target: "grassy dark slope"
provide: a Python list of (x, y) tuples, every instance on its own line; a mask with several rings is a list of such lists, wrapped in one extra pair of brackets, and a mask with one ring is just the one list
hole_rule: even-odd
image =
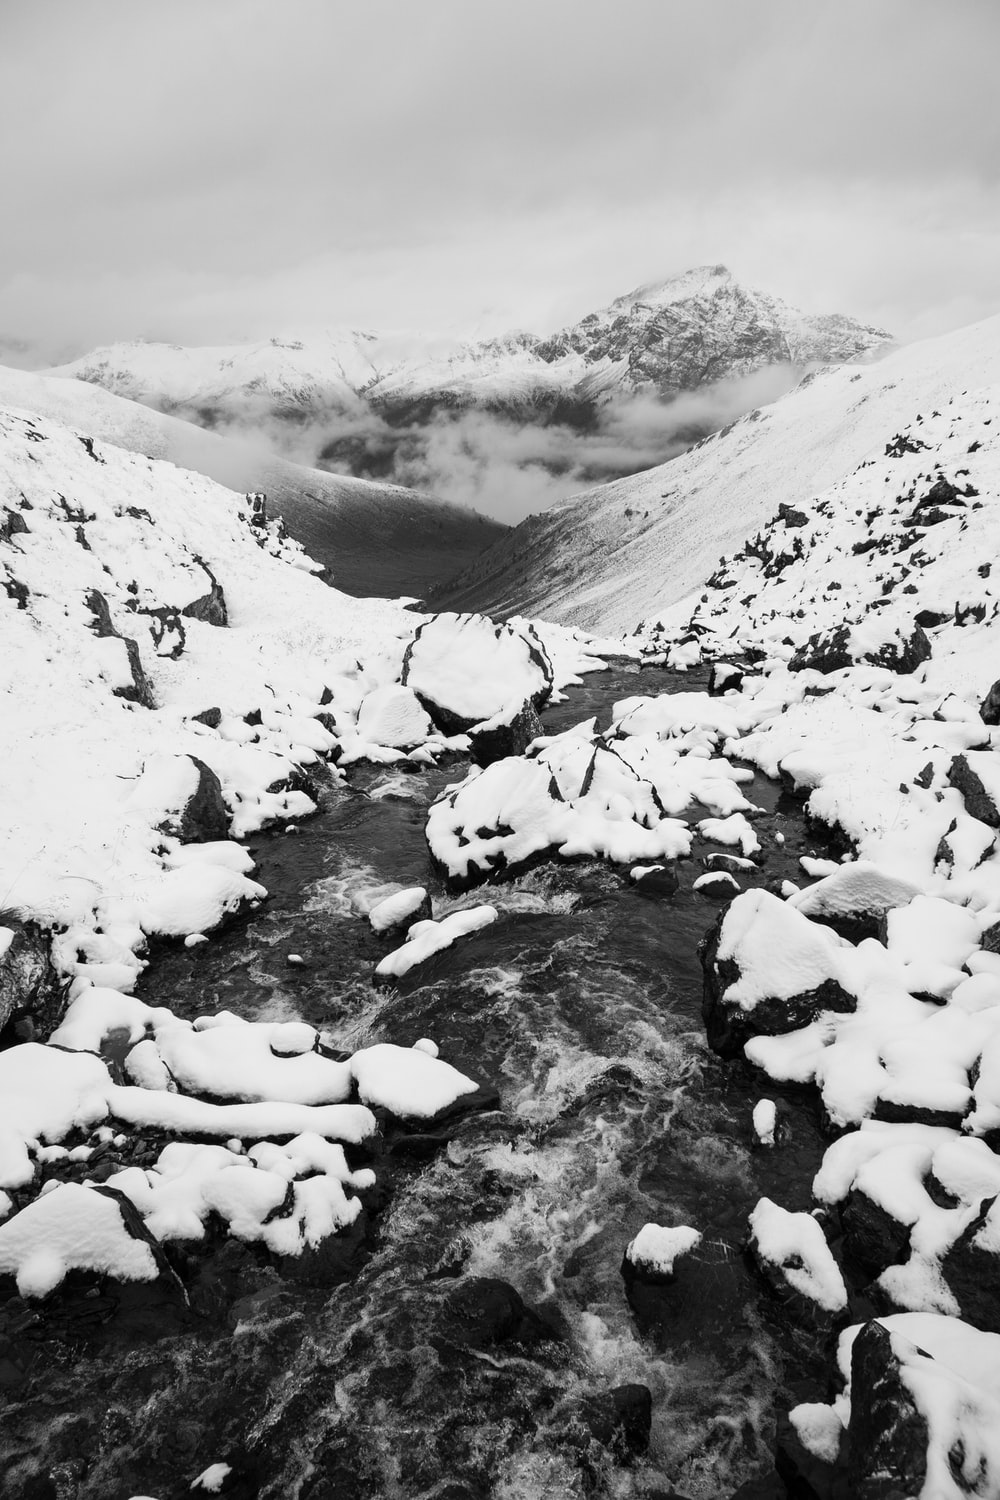
[(472, 565), (484, 550), (506, 533), (507, 528), (464, 507), (443, 504), (403, 488), (350, 481), (283, 463), (270, 468), (259, 480), (269, 496), (269, 512), (284, 517), (289, 532), (304, 545), (308, 553), (328, 567), (328, 579), (338, 588), (357, 597), (406, 595), (423, 596)]
[(550, 598), (552, 588), (560, 573), (570, 571), (570, 563), (560, 563), (558, 555), (561, 528), (555, 516), (545, 512), (530, 517), (492, 540), (491, 546), (425, 596), (429, 606), (440, 610), (479, 611), (500, 619), (518, 613), (530, 614)]

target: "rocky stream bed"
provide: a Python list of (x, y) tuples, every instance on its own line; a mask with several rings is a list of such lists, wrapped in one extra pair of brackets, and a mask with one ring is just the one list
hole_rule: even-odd
[[(0, 1310), (0, 1372), (6, 1407), (0, 1454), (10, 1500), (181, 1496), (205, 1470), (223, 1493), (242, 1496), (363, 1497), (720, 1496), (785, 1494), (772, 1469), (776, 1413), (827, 1394), (831, 1331), (790, 1313), (744, 1255), (748, 1215), (762, 1195), (803, 1210), (826, 1143), (811, 1096), (792, 1090), (783, 1098), (742, 1062), (721, 1062), (705, 1045), (699, 948), (720, 901), (691, 889), (714, 845), (698, 839), (673, 895), (643, 896), (622, 868), (594, 861), (548, 862), (485, 889), (500, 918), (384, 990), (372, 988), (372, 967), (392, 945), (363, 919), (372, 891), (390, 882), (428, 887), (436, 918), (485, 894), (450, 895), (430, 866), (424, 831), (427, 805), (466, 769), (460, 757), (434, 769), (352, 767), (347, 786), (328, 786), (316, 817), (250, 844), (270, 902), (198, 947), (162, 943), (137, 993), (186, 1017), (230, 1010), (252, 1020), (306, 1020), (344, 1056), (371, 1041), (433, 1039), (446, 1059), (483, 1086), (424, 1128), (386, 1121), (383, 1135), (347, 1154), (352, 1165), (376, 1168), (356, 1224), (295, 1259), (215, 1234), (199, 1247), (168, 1250), (171, 1273), (150, 1284), (122, 1284), (76, 1272), (42, 1304), (9, 1295)], [(763, 849), (740, 887), (802, 879), (799, 856), (830, 854), (803, 825), (800, 804), (759, 774), (745, 787)], [(542, 717), (550, 735), (596, 713), (602, 724), (622, 697), (704, 687), (706, 675), (628, 666), (590, 677)], [(703, 1240), (667, 1285), (622, 1276), (624, 1249), (645, 1223), (696, 1226)], [(164, 1139), (150, 1130), (109, 1143), (77, 1168), (61, 1159), (51, 1174), (83, 1181), (154, 1161)], [(778, 1145), (762, 1148), (750, 1118), (762, 1093), (779, 1099)]]

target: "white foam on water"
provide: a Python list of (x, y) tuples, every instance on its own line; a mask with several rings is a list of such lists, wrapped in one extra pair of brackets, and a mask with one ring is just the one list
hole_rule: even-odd
[(405, 887), (402, 883), (385, 881), (378, 871), (367, 865), (343, 865), (337, 873), (325, 876), (306, 887), (302, 907), (305, 912), (320, 912), (330, 916), (349, 917), (365, 916), (377, 901)]
[(415, 781), (412, 776), (397, 773), (367, 790), (370, 800), (380, 801), (386, 798), (410, 801), (427, 801), (426, 787)]

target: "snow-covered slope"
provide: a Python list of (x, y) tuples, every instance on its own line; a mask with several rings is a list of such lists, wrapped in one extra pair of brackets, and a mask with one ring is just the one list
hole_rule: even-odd
[(665, 465), (572, 498), (521, 524), (437, 597), (446, 607), (482, 609), (497, 614), (522, 611), (593, 628), (626, 630), (692, 592), (712, 572), (721, 553), (734, 549), (784, 503), (807, 506), (817, 493), (847, 475), (870, 455), (881, 454), (898, 427), (966, 390), (1000, 380), (1000, 317), (901, 349), (874, 364), (822, 371), (773, 404), (755, 411)]
[(324, 565), (339, 588), (358, 595), (421, 594), (432, 583), (452, 575), (504, 531), (501, 526), (463, 507), (447, 504), (398, 486), (373, 483), (302, 467), (274, 455), (258, 441), (227, 438), (85, 382), (55, 378), (0, 366), (0, 403), (35, 412), (136, 453), (168, 461), (201, 474), (239, 492), (265, 490), (271, 511), (284, 517), (291, 532)]

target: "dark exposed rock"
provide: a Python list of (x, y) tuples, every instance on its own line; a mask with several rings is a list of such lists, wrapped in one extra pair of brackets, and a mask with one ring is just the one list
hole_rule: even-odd
[(857, 1500), (905, 1500), (921, 1495), (926, 1477), (928, 1428), (901, 1376), (901, 1365), (892, 1345), (892, 1336), (884, 1326), (872, 1320), (857, 1335), (852, 1349), (851, 1408), (847, 1472), (851, 1495)]
[(222, 716), (221, 711), (218, 707), (212, 707), (192, 716), (192, 720), (203, 724), (212, 729), (218, 729), (221, 723)]
[(931, 656), (931, 647), (930, 642), (923, 628), (916, 622), (910, 635), (887, 643), (875, 652), (866, 654), (864, 659), (872, 664), (895, 672), (902, 675), (909, 675)]
[(0, 1028), (5, 1027), (10, 1020), (22, 1016), (36, 1016), (48, 1010), (59, 993), (58, 978), (50, 962), (48, 941), (34, 923), (25, 923), (17, 914), (0, 911), (0, 948), (3, 941), (2, 929), (7, 928), (13, 935), (8, 945), (0, 954)]
[(652, 1410), (652, 1399), (650, 1389), (643, 1384), (633, 1383), (617, 1387), (603, 1394), (587, 1397), (574, 1404), (573, 1413), (591, 1439), (612, 1452), (620, 1463), (627, 1464), (634, 1457), (646, 1452), (649, 1445)]
[(709, 877), (703, 877), (700, 881), (697, 888), (697, 895), (715, 899), (728, 900), (739, 894), (740, 888), (731, 875), (721, 870), (716, 872), (709, 872)]
[(744, 857), (717, 851), (702, 856), (700, 863), (708, 871), (720, 870), (729, 872), (736, 875), (746, 870), (748, 866)]
[(952, 759), (947, 775), (949, 783), (962, 794), (968, 814), (994, 828), (1000, 828), (1000, 810), (977, 773), (974, 762), (970, 762), (967, 756), (959, 754)]
[(313, 801), (318, 803), (321, 797), (321, 790), (319, 780), (302, 766), (294, 766), (287, 776), (279, 778), (267, 786), (266, 791), (270, 793), (285, 793), (294, 791), (301, 792)]
[(1000, 678), (991, 687), (983, 700), (980, 710), (980, 714), (984, 723), (995, 726), (1000, 724)]
[(648, 899), (658, 900), (673, 896), (679, 888), (679, 879), (673, 866), (668, 865), (663, 867), (649, 869), (637, 879), (631, 883), (638, 894)]
[(97, 463), (103, 464), (107, 461), (95, 451), (94, 441), (94, 437), (78, 435), (79, 440), (90, 457)]
[(835, 1466), (822, 1460), (805, 1447), (786, 1412), (779, 1412), (776, 1425), (775, 1456), (776, 1471), (785, 1488), (773, 1492), (777, 1498), (785, 1495), (800, 1500), (852, 1500), (842, 1462)]
[(508, 723), (489, 729), (471, 731), (472, 755), (477, 764), (484, 766), (505, 757), (523, 754), (529, 744), (543, 732), (542, 725), (534, 705), (529, 699)]
[(143, 611), (151, 616), (150, 630), (152, 635), (154, 647), (158, 656), (177, 659), (182, 655), (186, 644), (186, 631), (177, 610), (164, 607), (153, 610)]
[(198, 843), (227, 839), (229, 832), (229, 813), (223, 798), (220, 780), (214, 771), (198, 758), (191, 755), (191, 759), (198, 772), (198, 785), (181, 813), (176, 825), (171, 831), (185, 843)]
[(364, 1263), (369, 1233), (367, 1214), (362, 1212), (352, 1224), (324, 1237), (314, 1246), (307, 1244), (296, 1255), (280, 1257), (278, 1262), (282, 1275), (291, 1282), (316, 1287), (329, 1287), (342, 1284), (354, 1279)]
[(223, 589), (208, 566), (201, 557), (197, 557), (196, 560), (208, 575), (211, 583), (210, 591), (183, 607), (180, 612), (185, 616), (218, 627), (228, 627), (228, 611)]
[(885, 448), (885, 456), (894, 457), (900, 457), (906, 454), (916, 454), (929, 446), (921, 440), (914, 438), (906, 433), (895, 435)]
[(498, 1278), (471, 1278), (460, 1284), (448, 1297), (442, 1309), (442, 1336), (450, 1343), (470, 1349), (485, 1349), (498, 1345), (531, 1345), (556, 1338), (556, 1330), (540, 1315), (526, 1306), (515, 1288)]
[(800, 527), (808, 524), (808, 515), (804, 512), (787, 503), (780, 503), (778, 509), (779, 519), (783, 521), (786, 528)]
[(709, 676), (708, 687), (709, 696), (721, 696), (730, 691), (740, 691), (742, 688), (744, 673), (743, 669), (726, 662), (717, 662), (712, 664)]
[(789, 662), (789, 671), (811, 669), (827, 674), (844, 668), (859, 660), (905, 675), (910, 674), (931, 655), (930, 643), (922, 626), (915, 623), (912, 632), (887, 641), (876, 650), (866, 652), (856, 658), (850, 650), (850, 628), (843, 624), (828, 632), (814, 635), (803, 645), (798, 648)]
[(787, 1500), (788, 1490), (784, 1482), (775, 1471), (768, 1475), (745, 1481), (729, 1498), (729, 1500)]
[(916, 502), (916, 511), (943, 506), (964, 506), (963, 493), (952, 483), (940, 475), (927, 493)]
[(875, 1278), (890, 1265), (901, 1263), (908, 1253), (910, 1238), (909, 1227), (901, 1223), (857, 1188), (850, 1191), (840, 1210), (840, 1216), (845, 1254), (856, 1262), (867, 1276)]
[(15, 535), (27, 533), (29, 529), (22, 515), (19, 511), (11, 509), (4, 511), (0, 523), (0, 541), (8, 541)]
[(1000, 954), (1000, 920), (982, 932), (979, 940), (981, 948), (988, 952)]
[(91, 628), (98, 637), (115, 637), (122, 640), (126, 650), (132, 681), (130, 685), (114, 688), (114, 695), (151, 709), (156, 707), (151, 686), (142, 666), (138, 645), (134, 639), (123, 637), (113, 624), (108, 603), (103, 594), (96, 590), (88, 592), (85, 602), (94, 617)]
[(797, 649), (788, 664), (790, 672), (811, 669), (826, 674), (845, 668), (852, 664), (853, 659), (848, 649), (849, 632), (846, 626), (840, 626), (825, 634), (818, 633), (810, 637), (808, 641)]
[(27, 602), (30, 595), (27, 585), (9, 575), (4, 581), (4, 588), (8, 597), (16, 601), (18, 609), (23, 610), (27, 608)]
[(946, 613), (927, 609), (923, 609), (916, 614), (915, 619), (917, 625), (925, 629), (930, 628), (935, 628), (945, 623), (951, 617)]
[(984, 1226), (996, 1199), (992, 1198), (981, 1203), (979, 1211), (941, 1261), (941, 1269), (945, 1280), (959, 1303), (961, 1319), (987, 1332), (1000, 1333), (1000, 1263), (996, 1254), (973, 1243)]

